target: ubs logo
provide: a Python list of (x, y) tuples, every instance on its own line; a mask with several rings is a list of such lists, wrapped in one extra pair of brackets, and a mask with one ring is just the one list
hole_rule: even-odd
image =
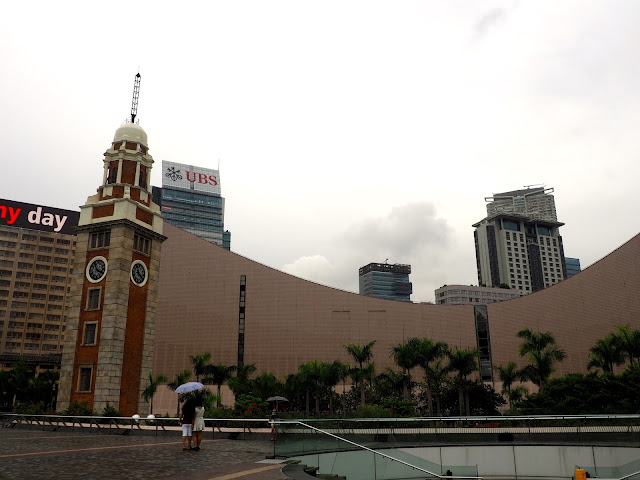
[(180, 170), (176, 170), (175, 167), (168, 167), (165, 176), (169, 178), (173, 181), (181, 180), (183, 178)]
[[(219, 184), (216, 175), (208, 175), (204, 173), (200, 173), (188, 171), (185, 172), (187, 182), (193, 183), (198, 183), (198, 184), (215, 186)], [(167, 167), (167, 171), (164, 175), (169, 178), (174, 182), (183, 179), (181, 172), (181, 170), (174, 167)]]

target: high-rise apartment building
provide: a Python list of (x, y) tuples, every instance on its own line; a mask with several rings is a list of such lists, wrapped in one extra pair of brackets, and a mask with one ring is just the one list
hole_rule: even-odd
[(78, 224), (79, 212), (19, 202), (11, 200), (0, 199), (0, 367), (9, 367), (21, 359), (41, 370), (57, 369), (59, 365), (67, 310), (67, 299), (76, 246), (75, 228)]
[(224, 222), (225, 200), (221, 195), (220, 177), (219, 171), (172, 162), (162, 161), (163, 181), (162, 188), (156, 187), (152, 188), (153, 201), (160, 206), (164, 220), (197, 236), (226, 249), (230, 250), (231, 235), (229, 231), (224, 229)]
[(359, 269), (359, 293), (363, 295), (393, 300), (410, 301), (410, 296), (412, 292), (412, 285), (409, 280), (409, 276), (411, 269), (411, 265), (380, 263), (371, 263)]
[(498, 194), (486, 199), (491, 202), (487, 205), (488, 217), (473, 225), (476, 229), (474, 233), (478, 279), (480, 285), (490, 287), (507, 286), (518, 291), (522, 294), (527, 294), (552, 285), (567, 277), (562, 240), (558, 228), (564, 224), (557, 221), (553, 196), (547, 193), (554, 190), (541, 187)]

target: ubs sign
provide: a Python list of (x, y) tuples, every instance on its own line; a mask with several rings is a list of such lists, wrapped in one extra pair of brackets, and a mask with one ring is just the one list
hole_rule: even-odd
[(58, 209), (50, 207), (0, 199), (0, 225), (4, 225), (23, 228), (74, 235), (79, 219), (80, 213), (77, 211)]
[(166, 161), (162, 160), (163, 177), (162, 186), (170, 188), (178, 188), (206, 193), (221, 195), (220, 180), (219, 171), (189, 165)]

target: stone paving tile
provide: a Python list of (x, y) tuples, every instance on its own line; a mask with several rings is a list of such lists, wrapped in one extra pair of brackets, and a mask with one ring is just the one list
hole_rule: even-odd
[(61, 479), (154, 479), (206, 480), (221, 477), (251, 480), (278, 480), (288, 478), (281, 473), (280, 466), (271, 469), (272, 465), (256, 463), (272, 453), (273, 445), (268, 439), (236, 440), (202, 438), (201, 451), (182, 451), (181, 438), (176, 431), (176, 436), (114, 435), (91, 434), (82, 432), (53, 432), (0, 428), (0, 480)]

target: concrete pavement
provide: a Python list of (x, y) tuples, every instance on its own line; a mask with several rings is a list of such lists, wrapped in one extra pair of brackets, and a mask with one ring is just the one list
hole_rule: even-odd
[(246, 440), (211, 439), (207, 434), (203, 438), (200, 451), (182, 451), (180, 432), (175, 432), (175, 437), (168, 435), (159, 436), (137, 435), (119, 435), (92, 434), (81, 431), (71, 432), (54, 432), (13, 428), (0, 429), (0, 480), (27, 479), (132, 479), (229, 480), (235, 479), (254, 480), (283, 480), (288, 478), (280, 472), (283, 464), (274, 464), (265, 459), (274, 449), (268, 437)]

